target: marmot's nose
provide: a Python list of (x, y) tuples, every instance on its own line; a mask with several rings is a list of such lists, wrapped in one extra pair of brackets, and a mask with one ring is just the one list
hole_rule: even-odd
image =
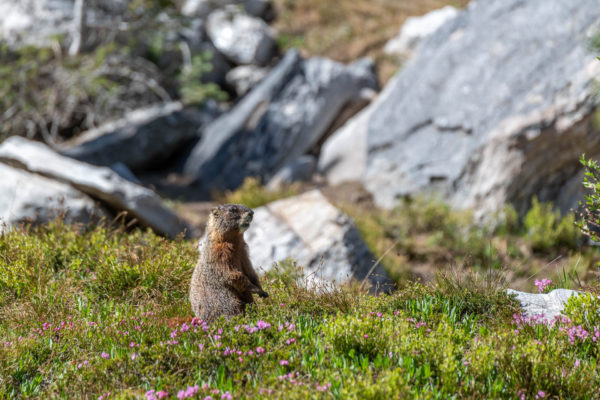
[(252, 217), (254, 213), (253, 210), (249, 210), (249, 215)]

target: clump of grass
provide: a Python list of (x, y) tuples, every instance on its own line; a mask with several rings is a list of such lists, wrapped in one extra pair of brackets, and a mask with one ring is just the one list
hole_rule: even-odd
[(296, 184), (285, 186), (279, 189), (270, 190), (263, 186), (259, 178), (251, 177), (246, 177), (241, 187), (233, 191), (227, 191), (221, 194), (217, 193), (213, 196), (216, 200), (222, 203), (226, 203), (243, 204), (251, 208), (255, 208), (277, 200), (297, 195), (300, 191), (300, 186)]
[(515, 210), (510, 206), (483, 221), (476, 220), (470, 210), (456, 210), (438, 200), (421, 198), (405, 199), (393, 210), (382, 210), (345, 204), (340, 205), (354, 219), (362, 237), (377, 258), (381, 257), (383, 266), (393, 279), (400, 281), (409, 276), (412, 270), (427, 268), (433, 277), (435, 271), (455, 264), (480, 270), (507, 268), (514, 278), (534, 275), (547, 266), (549, 261), (559, 259), (563, 268), (576, 268), (585, 273), (591, 273), (598, 256), (595, 251), (580, 248), (581, 238), (572, 215), (561, 216), (549, 203), (539, 203), (534, 197), (531, 209), (520, 221)]
[(535, 196), (532, 200), (532, 206), (524, 218), (523, 223), (527, 238), (529, 239), (533, 250), (539, 252), (548, 251), (552, 249), (567, 248), (575, 248), (581, 235), (576, 226), (573, 214), (568, 214), (563, 217), (559, 211), (554, 210), (551, 203), (540, 204), (538, 200)]

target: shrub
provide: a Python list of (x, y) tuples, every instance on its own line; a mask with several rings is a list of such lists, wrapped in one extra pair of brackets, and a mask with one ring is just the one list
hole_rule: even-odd
[(532, 207), (526, 214), (523, 222), (526, 234), (530, 241), (534, 251), (546, 251), (562, 247), (575, 248), (579, 237), (575, 224), (575, 220), (573, 215), (569, 214), (563, 217), (558, 210), (554, 211), (551, 203), (539, 203), (537, 197), (532, 198)]

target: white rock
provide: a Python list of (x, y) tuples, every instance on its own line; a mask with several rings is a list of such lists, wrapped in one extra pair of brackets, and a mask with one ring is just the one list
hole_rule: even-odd
[(207, 21), (207, 32), (212, 42), (219, 51), (233, 62), (237, 64), (252, 64), (265, 65), (270, 62), (275, 54), (276, 44), (270, 27), (262, 20), (242, 13), (236, 6), (231, 6), (223, 9), (216, 10), (209, 15)]
[(556, 289), (546, 294), (537, 294), (522, 292), (510, 289), (508, 289), (506, 293), (516, 295), (516, 299), (520, 302), (524, 312), (524, 315), (530, 317), (543, 315), (548, 321), (559, 315), (564, 309), (565, 305), (570, 297), (580, 293), (575, 291), (566, 289)]
[(269, 72), (269, 68), (264, 68), (254, 65), (241, 65), (229, 71), (226, 76), (226, 82), (233, 87), (237, 95), (241, 97), (248, 92), (265, 78)]
[(43, 144), (15, 136), (7, 139), (0, 146), (0, 161), (14, 165), (29, 172), (36, 173), (66, 183), (117, 210), (123, 210), (128, 212), (130, 216), (135, 218), (142, 224), (151, 227), (160, 233), (173, 237), (183, 232), (186, 227), (172, 211), (164, 206), (158, 196), (149, 189), (128, 181), (109, 168), (105, 167), (97, 167), (59, 155)]
[(6, 226), (12, 226), (22, 223), (30, 223), (37, 224), (46, 222), (60, 215), (69, 223), (76, 222), (88, 223), (95, 217), (102, 217), (104, 213), (94, 202), (90, 197), (64, 183), (54, 181), (50, 179), (5, 165), (0, 163), (0, 218), (0, 232)]
[(369, 273), (377, 260), (368, 249), (351, 219), (332, 205), (317, 189), (291, 198), (280, 200), (255, 209), (254, 220), (245, 236), (249, 247), (251, 259), (256, 270), (270, 270), (274, 263), (290, 258), (296, 260), (299, 266), (304, 267), (307, 275), (317, 279), (338, 283), (344, 283), (351, 279), (361, 281), (366, 278), (373, 288), (389, 288), (391, 282), (380, 264)]

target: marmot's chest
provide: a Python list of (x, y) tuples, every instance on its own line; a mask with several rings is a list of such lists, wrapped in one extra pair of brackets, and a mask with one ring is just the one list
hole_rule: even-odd
[(225, 242), (217, 242), (215, 243), (210, 243), (208, 249), (210, 262), (218, 267), (241, 270), (243, 262), (247, 257), (246, 247), (237, 243)]

